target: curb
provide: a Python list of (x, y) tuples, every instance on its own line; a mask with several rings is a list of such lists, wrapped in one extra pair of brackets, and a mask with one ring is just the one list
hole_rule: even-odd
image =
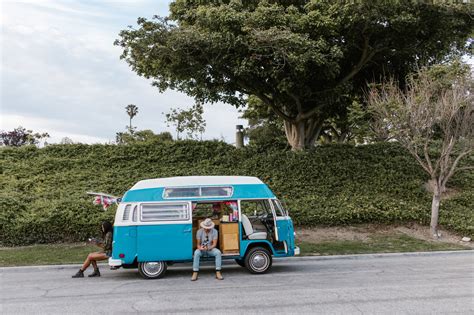
[[(451, 255), (474, 256), (474, 250), (457, 250), (455, 251), (443, 251), (421, 252), (412, 252), (390, 253), (362, 254), (342, 255), (320, 256), (303, 256), (289, 257), (275, 258), (276, 262), (283, 261), (315, 261), (338, 260), (359, 260), (379, 258), (406, 257), (425, 257), (434, 256)], [(65, 264), (61, 265), (42, 265), (26, 266), (4, 267), (0, 267), (0, 272), (7, 271), (45, 270), (52, 269), (58, 270), (79, 268), (82, 264)], [(98, 266), (103, 267), (108, 268), (108, 263), (99, 263)], [(222, 264), (226, 264), (225, 259)], [(229, 263), (233, 265), (233, 262)]]
[(474, 250), (468, 249), (462, 249), (464, 250), (442, 251), (414, 252), (407, 252), (385, 253), (361, 254), (339, 255), (320, 256), (316, 255), (289, 257), (285, 259), (290, 260), (307, 261), (316, 260), (346, 260), (367, 259), (380, 258), (403, 257), (424, 257), (431, 256), (454, 255), (462, 255), (466, 256), (470, 255), (474, 255)]

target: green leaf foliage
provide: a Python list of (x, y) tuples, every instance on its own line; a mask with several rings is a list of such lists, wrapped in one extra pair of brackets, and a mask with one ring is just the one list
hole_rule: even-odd
[(466, 45), (472, 32), (474, 21), (470, 13), (471, 5), (447, 1), (415, 1), (407, 0), (393, 1), (261, 0), (249, 1), (177, 0), (171, 2), (169, 17), (138, 18), (137, 25), (121, 31), (115, 44), (122, 48), (122, 57), (137, 74), (152, 80), (154, 85), (162, 91), (169, 89), (181, 91), (203, 103), (221, 101), (239, 107), (245, 104), (248, 96), (255, 96), (269, 109), (286, 123), (288, 141), (294, 149), (310, 148), (319, 135), (320, 125), (327, 119), (345, 115), (346, 109), (357, 95), (361, 97), (368, 82), (378, 81), (387, 75), (403, 81), (406, 75), (421, 66), (443, 61), (465, 54), (473, 55)]
[[(94, 206), (86, 191), (102, 191), (120, 196), (138, 180), (150, 178), (191, 175), (240, 175), (257, 176), (270, 186), (276, 195), (285, 201), (296, 224), (301, 225), (339, 225), (368, 222), (386, 223), (412, 221), (429, 223), (431, 195), (425, 191), (424, 184), (427, 178), (411, 156), (399, 146), (391, 143), (377, 144), (357, 147), (337, 144), (322, 146), (311, 152), (290, 152), (273, 149), (264, 150), (252, 147), (237, 149), (221, 141), (178, 141), (149, 144), (113, 145), (51, 145), (41, 149), (36, 147), (0, 148), (2, 175), (0, 179), (0, 239), (3, 246), (85, 240), (89, 236), (98, 235), (100, 222), (105, 219), (113, 220), (115, 208), (105, 211), (99, 206)], [(456, 174), (451, 184), (456, 193), (442, 203), (440, 214), (440, 224), (450, 229), (470, 235), (474, 235), (474, 176), (472, 172)], [(474, 165), (471, 158), (467, 163)]]

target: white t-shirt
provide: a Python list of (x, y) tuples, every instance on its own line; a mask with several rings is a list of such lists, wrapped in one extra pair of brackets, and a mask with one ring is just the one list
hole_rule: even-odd
[(206, 231), (203, 227), (197, 231), (196, 238), (198, 242), (201, 246), (206, 246), (210, 247), (212, 245), (212, 241), (218, 239), (218, 232), (215, 228), (210, 229), (208, 233)]

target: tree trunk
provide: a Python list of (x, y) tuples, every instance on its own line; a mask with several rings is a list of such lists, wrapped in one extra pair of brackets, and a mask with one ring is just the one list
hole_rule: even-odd
[(441, 196), (440, 189), (437, 185), (437, 187), (435, 187), (433, 195), (431, 211), (431, 215), (430, 230), (432, 237), (436, 239), (439, 238), (438, 227), (439, 208), (440, 204)]
[(319, 137), (322, 127), (323, 123), (322, 119), (314, 118), (309, 118), (311, 119), (302, 120), (295, 122), (291, 122), (285, 121), (284, 123), (285, 131), (288, 142), (292, 148), (293, 151), (301, 151), (313, 147), (315, 142)]

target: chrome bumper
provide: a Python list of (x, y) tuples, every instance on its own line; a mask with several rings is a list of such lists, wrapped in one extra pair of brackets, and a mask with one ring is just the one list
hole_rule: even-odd
[(295, 257), (296, 255), (300, 255), (300, 249), (297, 245), (296, 247), (295, 245), (294, 252)]
[(111, 256), (108, 261), (109, 266), (113, 267), (117, 267), (122, 265), (122, 260), (120, 259), (113, 259)]

